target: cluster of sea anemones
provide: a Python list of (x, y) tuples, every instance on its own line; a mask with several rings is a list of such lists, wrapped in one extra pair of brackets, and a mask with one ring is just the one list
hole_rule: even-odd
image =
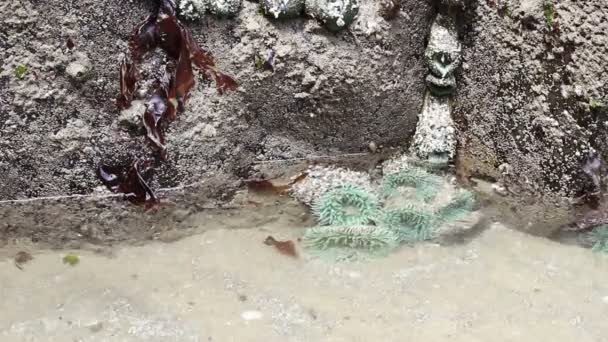
[[(404, 166), (385, 175), (375, 188), (368, 188), (353, 184), (341, 184), (330, 188), (315, 199), (312, 205), (313, 212), (317, 218), (319, 225), (308, 229), (303, 238), (306, 246), (315, 251), (340, 252), (337, 257), (350, 259), (362, 256), (385, 255), (401, 244), (433, 239), (443, 225), (457, 221), (474, 211), (475, 201), (472, 192), (453, 188), (449, 191), (444, 191), (449, 183), (440, 176), (426, 171), (420, 167), (409, 165)], [(445, 192), (444, 196), (437, 196)]]

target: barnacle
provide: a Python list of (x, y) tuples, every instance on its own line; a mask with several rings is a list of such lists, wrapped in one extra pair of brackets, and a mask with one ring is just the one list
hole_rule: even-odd
[(353, 22), (359, 10), (358, 0), (306, 0), (304, 5), (306, 14), (321, 21), (327, 29), (333, 32), (339, 31), (345, 28)]
[(344, 225), (344, 226), (372, 224), (378, 217), (380, 208), (378, 198), (373, 194), (360, 187), (349, 184), (336, 187), (322, 195), (312, 206), (313, 211), (322, 225)]
[(178, 3), (178, 11), (180, 16), (188, 20), (193, 20), (200, 19), (204, 14), (206, 10), (208, 5), (208, 1), (204, 0), (179, 0)]
[(380, 191), (384, 198), (389, 197), (395, 193), (399, 187), (410, 187), (415, 189), (416, 197), (426, 202), (432, 201), (435, 197), (442, 182), (440, 177), (429, 173), (420, 168), (409, 166), (405, 166), (398, 172), (384, 176), (380, 187)]
[(218, 17), (223, 18), (231, 18), (236, 16), (241, 6), (241, 0), (213, 0), (208, 2), (208, 8), (211, 13)]
[(591, 241), (593, 242), (592, 251), (600, 253), (608, 253), (608, 225), (600, 225), (592, 230), (590, 237)]
[(411, 242), (427, 240), (432, 238), (433, 213), (429, 210), (424, 208), (420, 208), (410, 204), (407, 204), (400, 208), (396, 209), (387, 209), (383, 210), (382, 219), (382, 225), (392, 230), (397, 233), (401, 242)]
[(353, 225), (349, 226), (339, 225), (334, 226), (319, 226), (306, 229), (303, 239), (304, 245), (309, 248), (322, 251), (333, 249), (349, 249), (377, 255), (382, 255), (397, 247), (399, 243), (399, 238), (396, 233), (388, 229), (381, 227), (369, 225)]
[(275, 19), (283, 19), (296, 17), (300, 15), (304, 10), (304, 0), (261, 0), (261, 4), (263, 13)]

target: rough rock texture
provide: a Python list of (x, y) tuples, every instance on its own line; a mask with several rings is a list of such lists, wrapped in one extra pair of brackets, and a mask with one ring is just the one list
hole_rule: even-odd
[(608, 156), (608, 129), (606, 100), (608, 93), (608, 2), (601, 0), (576, 1), (572, 0), (554, 1), (553, 11), (544, 9), (544, 0), (505, 1), (501, 0), (467, 1), (461, 28), (464, 47), (464, 63), (460, 74), (454, 116), (459, 125), (460, 139), (459, 164), (466, 174), (502, 179), (513, 193), (551, 193), (568, 196), (581, 195), (589, 183), (581, 170), (581, 165), (593, 149), (598, 150), (605, 160)]
[(358, 12), (358, 0), (305, 0), (305, 8), (306, 14), (323, 22), (324, 26), (331, 31), (336, 32), (346, 28), (352, 23)]
[(432, 157), (444, 157), (448, 159), (453, 157), (456, 145), (454, 123), (451, 114), (450, 99), (446, 97), (438, 97), (428, 94), (425, 99), (425, 103), (421, 112), (414, 137), (412, 149), (418, 157), (425, 159)]
[(304, 0), (261, 0), (261, 4), (264, 14), (268, 15), (271, 19), (283, 19), (294, 18), (300, 16), (304, 11)]
[(331, 167), (313, 166), (307, 172), (307, 177), (302, 181), (294, 184), (290, 192), (293, 197), (306, 204), (311, 207), (318, 198), (328, 191), (338, 186), (349, 185), (353, 185), (372, 192), (373, 186), (369, 173), (353, 171), (348, 169)]
[[(543, 9), (544, 0), (465, 0), (459, 1), (403, 0), (399, 16), (387, 22), (378, 13), (379, 1), (362, 1), (354, 23), (337, 34), (330, 33), (315, 20), (300, 18), (277, 23), (258, 13), (258, 4), (246, 1), (235, 20), (218, 20), (210, 16), (188, 24), (197, 40), (214, 55), (220, 68), (235, 76), (242, 86), (237, 92), (222, 96), (199, 78), (184, 112), (167, 130), (168, 162), (158, 164), (153, 187), (167, 187), (199, 181), (212, 171), (249, 177), (252, 163), (320, 154), (366, 151), (372, 141), (375, 147), (408, 147), (422, 103), (425, 72), (423, 55), (436, 3), (445, 3), (459, 18), (459, 32), (463, 45), (463, 65), (457, 76), (454, 118), (457, 124), (459, 145), (457, 164), (462, 174), (502, 179), (509, 190), (516, 193), (555, 193), (569, 196), (581, 194), (588, 183), (579, 166), (593, 149), (608, 159), (607, 95), (608, 91), (608, 3), (603, 0), (555, 0), (554, 11)], [(103, 160), (125, 163), (135, 156), (152, 155), (132, 113), (120, 114), (113, 101), (118, 92), (118, 62), (127, 49), (127, 40), (136, 24), (154, 10), (154, 0), (116, 1), (13, 0), (0, 3), (0, 199), (8, 199), (90, 192), (99, 185), (94, 169)], [(255, 68), (255, 56), (274, 50), (274, 72)], [(20, 63), (28, 67), (21, 80), (14, 72)], [(70, 50), (68, 37), (75, 43)]]
[[(413, 134), (424, 88), (422, 55), (434, 11), (431, 1), (410, 0), (403, 2), (400, 16), (388, 22), (379, 16), (377, 2), (362, 1), (357, 19), (348, 29), (336, 34), (330, 33), (315, 20), (301, 18), (283, 22), (274, 22), (259, 14), (257, 3), (245, 2), (236, 19), (219, 20), (209, 16), (187, 24), (200, 44), (212, 52), (220, 69), (234, 76), (240, 83), (240, 90), (222, 97), (199, 77), (183, 114), (166, 131), (169, 160), (158, 165), (152, 186), (169, 187), (198, 181), (215, 171), (248, 178), (252, 162), (300, 157), (305, 155), (365, 151), (371, 142), (384, 147), (405, 145)], [(155, 9), (155, 0), (118, 1), (14, 0), (0, 3), (0, 199), (91, 193), (100, 184), (95, 174), (97, 164), (103, 161), (126, 164), (134, 157), (154, 155), (152, 149), (146, 146), (136, 112), (119, 113), (114, 100), (118, 93), (118, 62), (127, 50), (128, 37), (137, 24)], [(269, 49), (275, 50), (274, 72), (256, 69), (254, 56)], [(28, 67), (22, 80), (14, 75), (18, 64)], [(153, 69), (143, 66), (144, 78), (153, 79)], [(150, 63), (162, 63), (162, 56), (157, 56)], [(68, 38), (75, 44), (70, 50)]]

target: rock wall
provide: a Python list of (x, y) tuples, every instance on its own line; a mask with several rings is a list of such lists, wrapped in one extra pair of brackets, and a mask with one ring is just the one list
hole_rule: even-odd
[[(378, 12), (388, 1), (361, 0), (358, 16), (348, 29), (333, 34), (313, 19), (270, 20), (259, 13), (257, 3), (245, 1), (237, 18), (222, 20), (209, 16), (187, 24), (200, 44), (213, 54), (219, 67), (235, 77), (241, 85), (237, 92), (221, 96), (199, 77), (185, 111), (167, 130), (169, 161), (157, 165), (153, 187), (169, 187), (198, 181), (215, 172), (248, 177), (255, 162), (318, 154), (366, 151), (371, 141), (373, 146), (407, 148), (414, 132), (423, 97), (426, 68), (422, 61), (430, 26), (438, 10), (458, 17), (464, 57), (457, 81), (453, 115), (458, 127), (457, 167), (462, 175), (501, 179), (513, 193), (554, 193), (566, 196), (580, 195), (588, 185), (580, 166), (595, 151), (608, 159), (606, 112), (608, 97), (608, 3), (603, 0), (555, 0), (550, 9), (544, 0), (466, 0), (460, 1), (402, 0), (397, 17), (387, 22)], [(118, 113), (114, 100), (118, 92), (118, 66), (133, 28), (155, 8), (154, 0), (117, 1), (13, 0), (0, 5), (0, 199), (6, 199), (92, 192), (100, 184), (94, 171), (101, 160), (124, 164), (136, 157), (154, 155), (146, 144), (136, 116), (143, 111), (143, 102), (133, 112)], [(255, 63), (272, 49), (274, 55), (273, 72)], [(155, 56), (150, 63), (162, 62), (162, 56)]]
[[(378, 146), (405, 146), (414, 132), (417, 114), (422, 102), (424, 69), (422, 58), (427, 33), (435, 13), (431, 1), (408, 0), (402, 2), (402, 12), (389, 23), (378, 14), (379, 2), (361, 1), (358, 17), (348, 30), (332, 34), (313, 19), (298, 18), (284, 21), (274, 21), (258, 13), (258, 3), (245, 1), (237, 18), (222, 20), (207, 16), (197, 22), (186, 22), (198, 42), (214, 55), (219, 67), (236, 78), (241, 85), (237, 92), (222, 96), (199, 78), (184, 112), (166, 131), (169, 161), (157, 165), (153, 187), (168, 187), (198, 181), (215, 172), (246, 176), (256, 161), (297, 157), (313, 154), (365, 151), (372, 141)], [(143, 114), (143, 103), (136, 103), (132, 111), (119, 113), (114, 100), (118, 93), (118, 64), (127, 49), (129, 35), (138, 23), (154, 10), (155, 0), (120, 1), (14, 0), (0, 4), (0, 175), (0, 199), (8, 199), (92, 192), (100, 184), (94, 171), (100, 162), (127, 163), (135, 157), (153, 155), (146, 145), (137, 116)], [(274, 53), (274, 72), (256, 67), (256, 56), (264, 57), (269, 49)], [(15, 71), (22, 64), (27, 70), (19, 77)], [(144, 68), (144, 77), (153, 78), (153, 72)], [(162, 56), (155, 56), (149, 64), (162, 62)], [(68, 39), (75, 45), (70, 49)]]
[(589, 178), (582, 172), (582, 166), (596, 150), (605, 160), (608, 156), (607, 134), (608, 116), (608, 39), (608, 2), (601, 0), (578, 1), (562, 0), (557, 1), (533, 0), (506, 1), (502, 0), (481, 0), (464, 3), (462, 30), (464, 49), (464, 62), (459, 81), (455, 118), (459, 124), (460, 139), (459, 162), (462, 173), (502, 180), (512, 193), (550, 193), (566, 196), (579, 196), (589, 190)]

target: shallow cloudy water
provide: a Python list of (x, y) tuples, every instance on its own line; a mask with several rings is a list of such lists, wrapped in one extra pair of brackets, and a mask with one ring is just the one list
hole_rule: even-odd
[(403, 248), (385, 258), (355, 263), (332, 263), (312, 258), (298, 247), (299, 258), (291, 258), (262, 243), (269, 234), (279, 239), (297, 239), (303, 232), (286, 216), (249, 228), (244, 220), (242, 229), (218, 228), (171, 243), (152, 242), (144, 246), (126, 246), (92, 252), (77, 251), (81, 260), (75, 267), (62, 263), (63, 256), (70, 251), (32, 251), (34, 258), (18, 270), (11, 258), (0, 261), (0, 340), (7, 341), (405, 341), (529, 341), (550, 337), (552, 341), (607, 341), (605, 318), (608, 312), (608, 258), (576, 246), (569, 246), (519, 232), (495, 224), (468, 243), (444, 246), (428, 243)]

